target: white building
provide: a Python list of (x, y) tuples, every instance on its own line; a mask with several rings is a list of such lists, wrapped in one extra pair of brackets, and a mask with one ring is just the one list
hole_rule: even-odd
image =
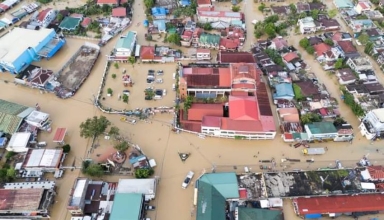
[(46, 113), (38, 111), (34, 110), (36, 111), (31, 112), (31, 114), (25, 118), (25, 120), (27, 123), (40, 129), (44, 127), (48, 122), (49, 124), (50, 115)]
[(384, 109), (380, 108), (382, 109), (376, 109), (372, 110), (366, 114), (367, 115), (363, 118), (362, 122), (359, 127), (361, 134), (367, 138), (369, 140), (382, 136), (384, 133)]
[(354, 9), (358, 14), (362, 14), (362, 12), (366, 11), (370, 11), (372, 9), (370, 3), (363, 1), (359, 1), (354, 8)]
[(196, 52), (196, 56), (197, 60), (210, 60), (211, 58), (211, 51), (208, 49), (197, 49)]
[(40, 26), (45, 28), (46, 27), (56, 18), (57, 14), (56, 10), (55, 10), (51, 8), (47, 8), (43, 10), (38, 14), (36, 20)]
[(239, 12), (219, 11), (209, 11), (197, 9), (197, 16), (198, 22), (203, 23), (210, 23), (220, 21), (228, 23), (230, 23), (233, 21), (241, 21), (242, 19), (242, 14)]
[(371, 62), (370, 61), (368, 57), (359, 57), (355, 58), (349, 58), (346, 63), (351, 69), (359, 73), (362, 71), (367, 70), (371, 70), (372, 68)]
[(316, 32), (317, 27), (315, 23), (313, 18), (311, 17), (306, 17), (302, 19), (300, 19), (299, 18), (298, 23), (300, 31), (303, 34), (313, 33)]
[(137, 38), (137, 33), (135, 32), (129, 31), (126, 36), (121, 36), (116, 44), (115, 49), (115, 53), (116, 59), (125, 59), (125, 60), (133, 54)]
[(145, 197), (146, 202), (155, 198), (158, 179), (154, 178), (150, 178), (152, 179), (120, 179), (117, 186), (116, 193), (140, 193), (144, 195)]
[(40, 172), (54, 172), (59, 169), (60, 166), (62, 162), (63, 156), (63, 149), (29, 149), (27, 153), (24, 161), (21, 168), (29, 172), (31, 171)]
[(32, 134), (29, 132), (18, 132), (13, 134), (7, 146), (7, 151), (10, 151), (18, 153), (26, 152), (30, 149), (28, 148), (29, 144), (30, 138)]

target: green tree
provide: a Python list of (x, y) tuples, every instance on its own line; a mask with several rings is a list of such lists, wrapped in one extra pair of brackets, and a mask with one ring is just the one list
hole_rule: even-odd
[(122, 98), (123, 100), (123, 102), (128, 103), (129, 100), (129, 96), (127, 94), (123, 94)]
[(272, 38), (276, 37), (276, 28), (274, 24), (272, 23), (267, 23), (265, 26), (265, 33), (269, 36), (267, 37)]
[(100, 177), (104, 174), (104, 170), (102, 166), (98, 164), (91, 163), (85, 170), (85, 173), (90, 176), (93, 177)]
[(120, 131), (119, 128), (115, 126), (111, 126), (109, 131), (108, 134), (110, 136), (114, 137), (119, 136), (120, 132), (119, 134)]
[(260, 12), (264, 12), (264, 10), (266, 7), (267, 6), (263, 3), (260, 4), (262, 5), (258, 6), (258, 9)]
[(138, 168), (140, 169), (136, 169), (135, 172), (135, 177), (139, 179), (147, 178), (151, 176), (151, 174), (152, 176), (154, 172), (153, 169), (149, 168)]
[(3, 167), (3, 168), (0, 169), (0, 181), (2, 182), (6, 182), (7, 180), (7, 173), (8, 169)]
[(179, 34), (175, 33), (173, 33), (167, 36), (167, 42), (177, 45), (180, 45), (181, 38)]
[(187, 96), (186, 100), (184, 102), (184, 110), (187, 115), (189, 109), (191, 108), (193, 101), (193, 97), (191, 96)]
[(114, 147), (118, 152), (125, 152), (129, 147), (129, 145), (127, 141), (123, 140), (124, 141), (121, 141), (115, 144)]
[(334, 42), (330, 39), (328, 38), (324, 40), (324, 43), (330, 46), (334, 46)]
[(104, 116), (100, 116), (100, 117), (95, 116), (92, 118), (88, 118), (84, 123), (83, 121), (80, 125), (80, 136), (86, 138), (94, 138), (104, 133), (108, 126), (111, 124), (109, 120)]
[(372, 42), (368, 42), (365, 46), (364, 52), (369, 55), (371, 54), (374, 47), (374, 44)]
[(151, 9), (155, 4), (155, 1), (153, 0), (144, 0), (144, 4), (147, 9)]
[(295, 97), (295, 99), (299, 101), (304, 99), (305, 98), (302, 93), (301, 91), (301, 87), (294, 83), (293, 86), (294, 93)]
[(306, 113), (308, 114), (301, 115), (301, 118), (300, 119), (302, 124), (307, 124), (315, 122), (320, 122), (322, 119), (320, 115), (313, 113)]
[(335, 62), (334, 67), (336, 70), (339, 69), (343, 68), (343, 59), (340, 58)]
[(16, 153), (12, 151), (8, 151), (6, 155), (5, 154), (5, 158), (8, 160), (11, 159), (15, 154), (16, 156)]
[(69, 153), (71, 149), (71, 146), (69, 144), (67, 144), (63, 146), (62, 147), (64, 153)]
[(308, 46), (306, 49), (306, 51), (307, 53), (312, 55), (313, 53), (314, 55), (315, 50), (313, 46)]
[(213, 29), (210, 23), (206, 23), (203, 25), (203, 29), (208, 31)]
[(117, 76), (116, 74), (115, 74), (113, 74), (111, 75), (114, 80)]
[(312, 18), (316, 20), (317, 19), (319, 14), (319, 10), (318, 9), (314, 9), (313, 11), (312, 9), (310, 13)]
[(305, 49), (310, 45), (309, 39), (308, 38), (304, 38), (300, 40), (299, 43), (300, 46)]
[(366, 32), (362, 32), (358, 37), (359, 42), (363, 45), (366, 45), (370, 40), (369, 36)]
[(7, 171), (6, 175), (6, 179), (7, 181), (11, 181), (15, 179), (16, 177), (16, 170), (13, 168), (9, 168)]
[(296, 14), (297, 13), (297, 9), (295, 4), (291, 3), (290, 5), (289, 3), (289, 6), (291, 14)]
[(113, 94), (113, 90), (110, 88), (107, 89), (107, 94), (113, 95), (111, 94)]
[(114, 67), (117, 69), (119, 69), (119, 64), (118, 63), (114, 63)]
[(60, 22), (63, 20), (64, 16), (60, 13), (58, 13), (56, 17), (57, 21)]
[(299, 18), (301, 19), (307, 17), (307, 13), (305, 12), (303, 12), (299, 14)]
[(137, 61), (136, 60), (134, 56), (130, 56), (128, 59), (129, 63), (133, 66), (135, 65), (133, 64)]
[(235, 12), (239, 12), (240, 10), (240, 6), (234, 6), (236, 5), (232, 6), (232, 11)]
[(338, 13), (337, 9), (333, 9), (328, 11), (328, 15), (330, 18), (334, 18)]

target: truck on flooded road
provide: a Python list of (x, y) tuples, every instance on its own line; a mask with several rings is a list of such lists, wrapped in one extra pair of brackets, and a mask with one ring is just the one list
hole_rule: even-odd
[(323, 148), (306, 148), (302, 150), (302, 153), (305, 155), (320, 155), (325, 154), (325, 149)]

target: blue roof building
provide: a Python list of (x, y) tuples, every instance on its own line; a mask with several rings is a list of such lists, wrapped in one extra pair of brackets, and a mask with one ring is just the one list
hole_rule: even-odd
[(189, 0), (179, 0), (179, 4), (181, 7), (185, 7), (190, 5), (191, 3), (191, 1)]
[(34, 61), (39, 61), (41, 57), (50, 58), (65, 44), (65, 40), (56, 36), (56, 32), (52, 29), (46, 29), (34, 30), (19, 28), (15, 28), (11, 31), (0, 38), (0, 72), (8, 71), (14, 74), (19, 73), (27, 67)]
[(347, 0), (333, 0), (333, 2), (337, 9), (344, 9), (353, 8), (354, 6), (355, 5), (351, 2), (353, 1)]
[(294, 93), (293, 88), (291, 83), (280, 83), (275, 85), (275, 89), (276, 91), (274, 95), (273, 93), (273, 97), (275, 100), (279, 99), (292, 100), (294, 97)]
[(152, 15), (154, 19), (165, 19), (167, 14), (168, 14), (168, 10), (166, 8), (160, 7), (153, 7), (151, 11), (152, 11)]
[(197, 181), (198, 194), (197, 201), (197, 213), (196, 220), (208, 220), (225, 219), (226, 217), (225, 208), (227, 199), (235, 199), (239, 198), (239, 190), (238, 185), (237, 178), (235, 173), (211, 173), (205, 174)]
[(132, 31), (129, 31), (126, 36), (121, 36), (118, 40), (115, 46), (115, 54), (117, 59), (120, 59), (125, 60), (129, 57), (134, 53), (134, 49), (136, 44), (137, 37), (137, 33)]
[(157, 27), (159, 32), (166, 33), (166, 24), (165, 20), (154, 20), (153, 23), (153, 25)]
[(109, 220), (125, 220), (123, 219), (132, 220), (141, 220), (144, 212), (143, 204), (144, 198), (143, 194), (137, 193), (116, 193), (114, 197), (114, 200)]

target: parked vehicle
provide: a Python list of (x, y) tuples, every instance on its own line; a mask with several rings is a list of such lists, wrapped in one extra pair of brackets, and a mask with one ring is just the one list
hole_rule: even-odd
[(163, 75), (164, 74), (163, 70), (158, 70), (157, 73), (157, 75)]
[(128, 90), (123, 90), (122, 94), (123, 92), (123, 95), (128, 95), (129, 96), (130, 95), (130, 91)]
[(176, 89), (176, 88), (175, 84), (172, 84), (172, 90), (175, 91)]
[(148, 84), (152, 84), (155, 80), (155, 78), (149, 77), (146, 79), (147, 83)]
[(163, 79), (161, 78), (157, 79), (156, 80), (157, 85), (158, 84), (162, 84), (163, 83)]
[(146, 205), (145, 208), (147, 210), (151, 210), (149, 211), (154, 210), (157, 208), (154, 206)]
[(173, 73), (173, 79), (176, 79), (176, 73)]
[(194, 172), (193, 171), (189, 171), (184, 180), (182, 184), (182, 188), (185, 189), (186, 189), (192, 180), (194, 175)]
[(325, 149), (323, 148), (306, 148), (302, 150), (303, 154), (306, 155), (320, 155), (325, 154)]

